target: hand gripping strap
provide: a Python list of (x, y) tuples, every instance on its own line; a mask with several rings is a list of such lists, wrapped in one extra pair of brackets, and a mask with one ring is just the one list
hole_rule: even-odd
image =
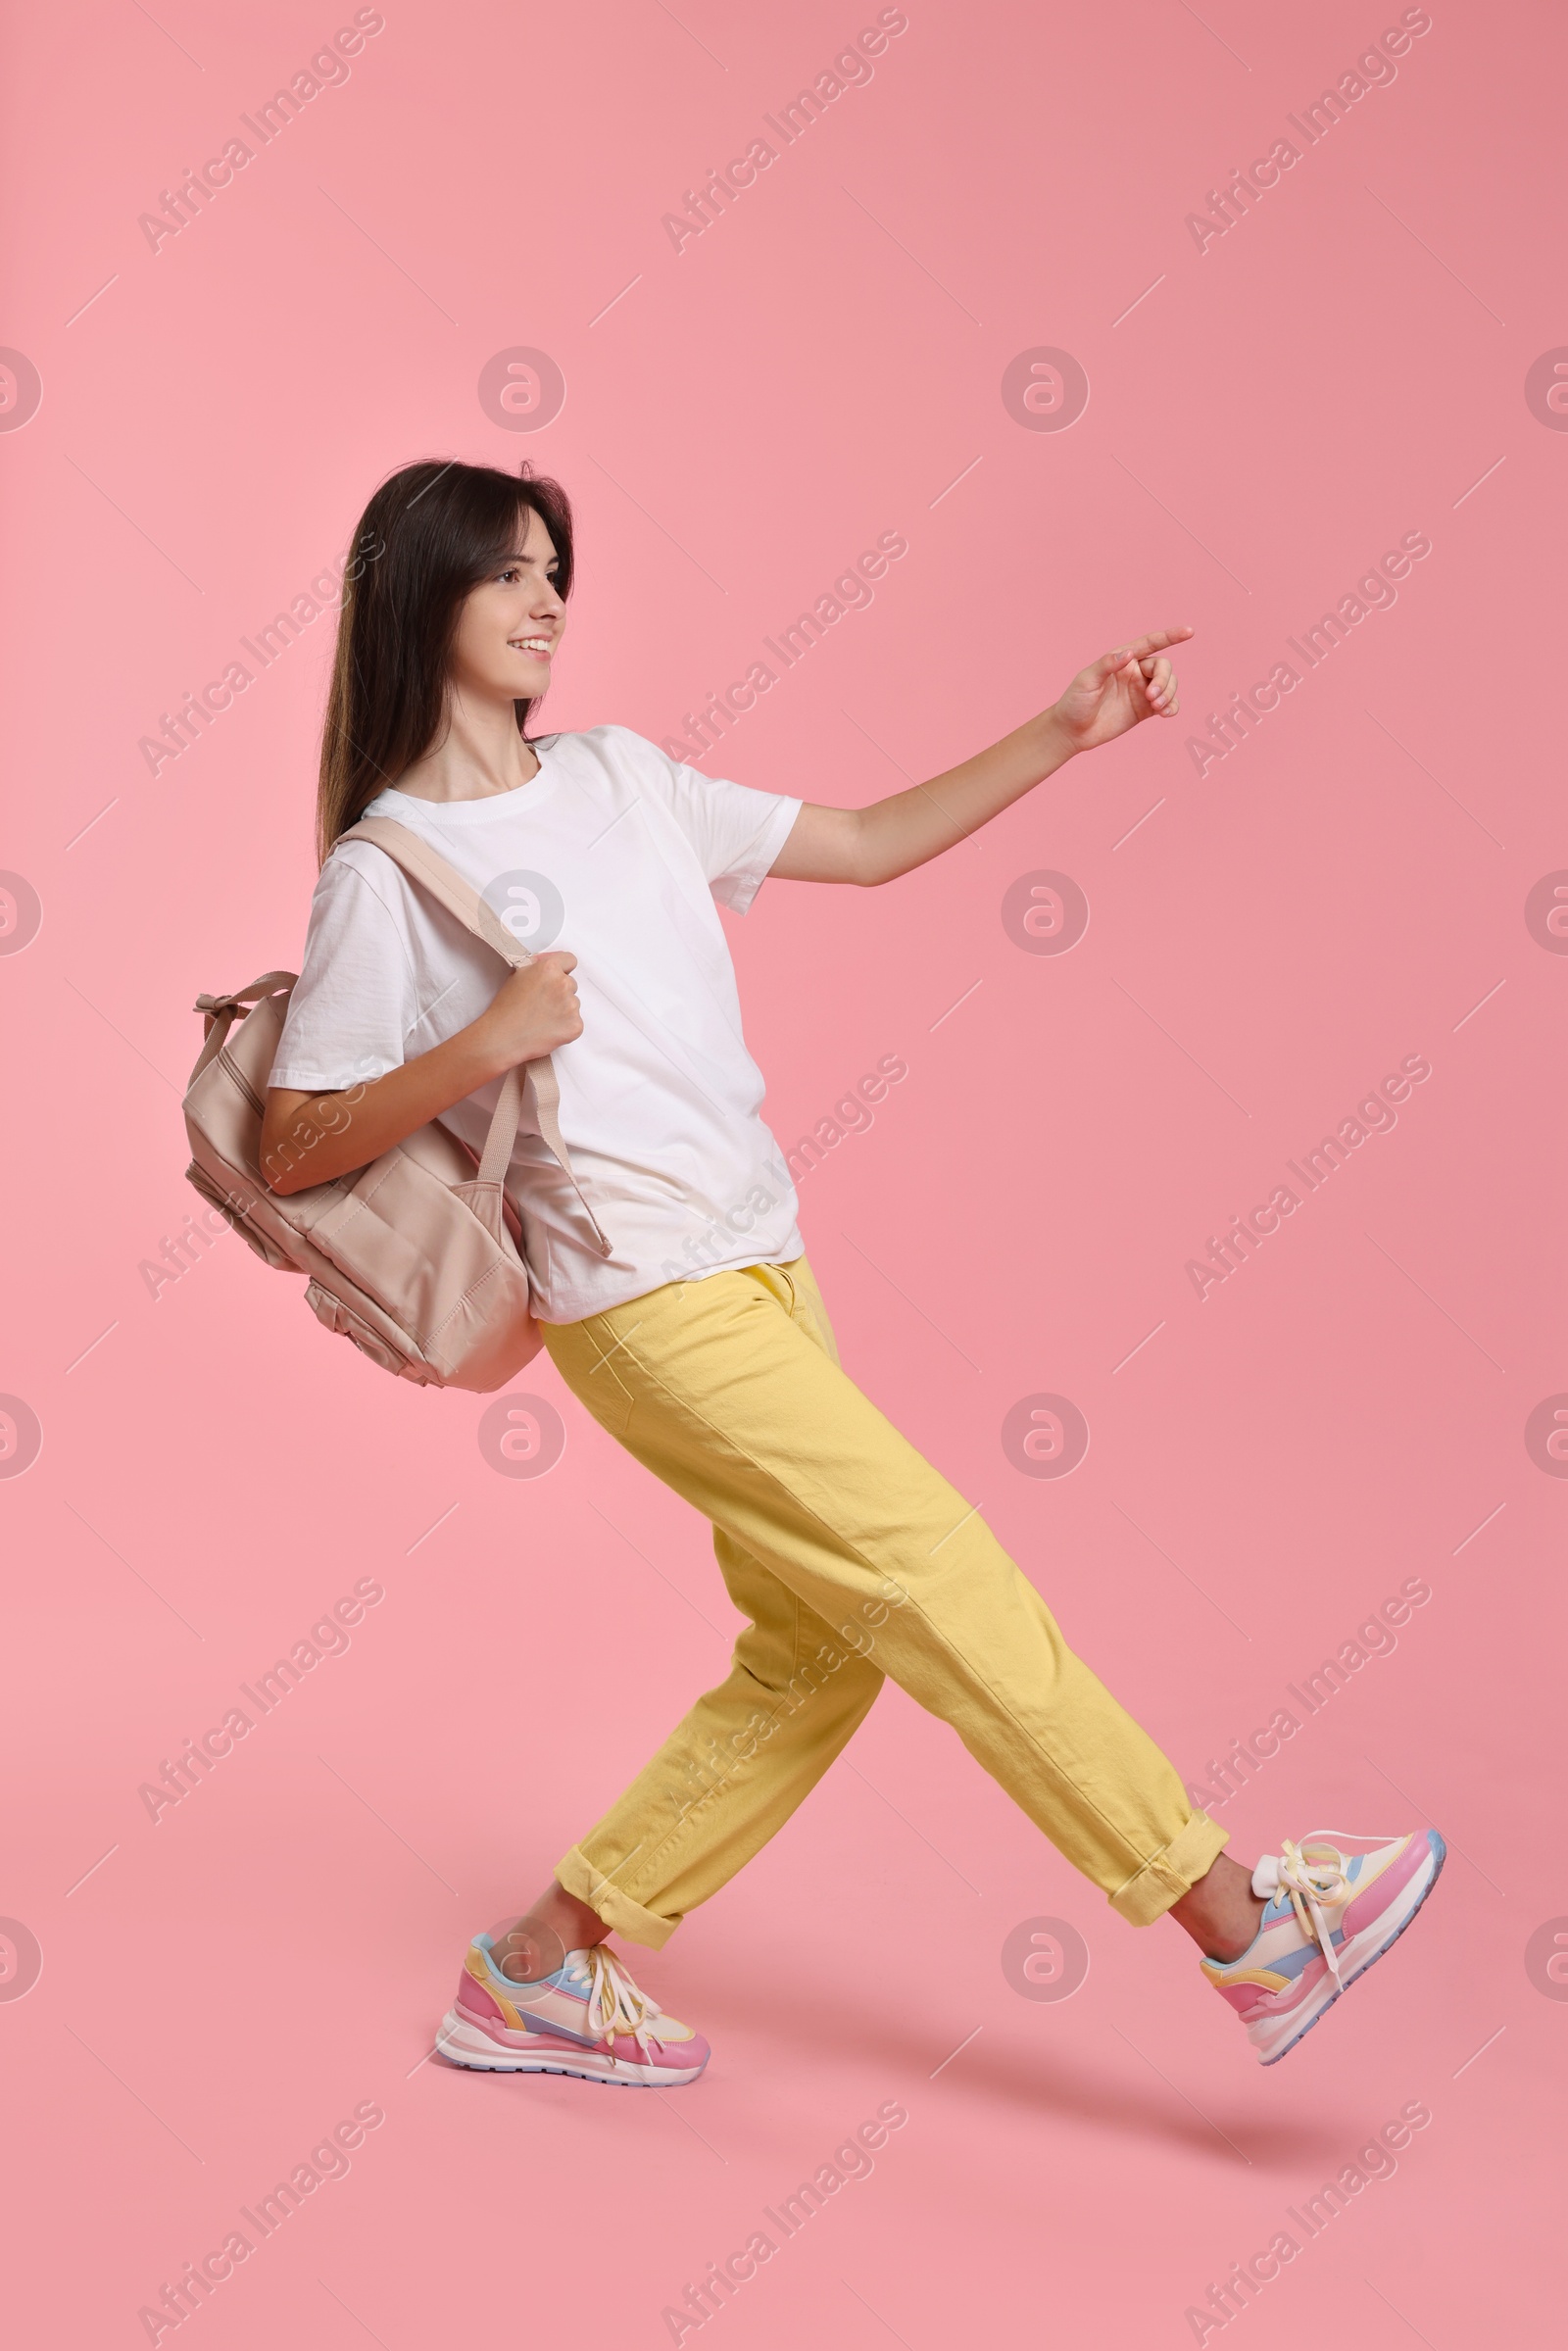
[[(512, 969), (522, 969), (534, 960), (472, 885), (419, 836), (394, 819), (368, 816), (339, 836), (341, 841), (366, 840), (377, 847), (469, 931), (497, 953)], [(500, 1183), (509, 1165), (519, 1121), (524, 1086), (530, 1092), (540, 1134), (571, 1183), (603, 1255), (612, 1256), (612, 1247), (602, 1231), (575, 1173), (559, 1125), (559, 1084), (548, 1053), (506, 1074), (481, 1159), (478, 1182)]]

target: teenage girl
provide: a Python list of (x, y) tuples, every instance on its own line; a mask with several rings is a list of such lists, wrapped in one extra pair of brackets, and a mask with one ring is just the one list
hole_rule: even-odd
[[(637, 1987), (607, 1935), (657, 1948), (782, 1826), (850, 1739), (888, 1675), (944, 1721), (1039, 1828), (1133, 1926), (1169, 1916), (1199, 1944), (1204, 1977), (1239, 2013), (1263, 2063), (1278, 2059), (1403, 1929), (1434, 1884), (1445, 1850), (1435, 1831), (1381, 1840), (1321, 1832), (1246, 1870), (1223, 1852), (1229, 1833), (1190, 1806), (1173, 1766), (1065, 1643), (1045, 1602), (972, 1509), (845, 1375), (797, 1225), (794, 1187), (759, 1111), (764, 1084), (744, 1044), (733, 968), (713, 901), (744, 913), (764, 879), (882, 886), (949, 850), (1077, 756), (1179, 709), (1169, 652), (1191, 629), (1160, 629), (1093, 661), (1041, 714), (933, 781), (858, 808), (816, 806), (706, 776), (618, 725), (530, 740), (525, 727), (560, 652), (574, 570), (570, 504), (551, 480), (431, 461), (397, 471), (369, 501), (345, 588), (319, 773), (320, 879), (266, 1109), (262, 1162), (281, 1194), (351, 1175), (434, 1118), (478, 1154), (505, 1072), (549, 1052), (559, 1074), (561, 1128), (610, 1254), (539, 1134), (520, 1131), (505, 1189), (519, 1215), (534, 1306), (559, 1374), (603, 1428), (712, 1521), (718, 1567), (744, 1623), (726, 1680), (698, 1699), (624, 1793), (564, 1856), (525, 1912), (473, 1941), (437, 2045), (461, 2065), (667, 2086), (697, 2079), (709, 2044)], [(417, 890), (376, 846), (338, 838), (364, 814), (395, 817), (461, 870), (538, 954), (497, 985), (495, 955)], [(354, 1085), (359, 1099), (321, 1117), (316, 1103)]]

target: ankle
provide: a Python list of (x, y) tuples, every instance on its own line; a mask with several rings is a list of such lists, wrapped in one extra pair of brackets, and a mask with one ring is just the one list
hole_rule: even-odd
[(1243, 1924), (1239, 1926), (1212, 1928), (1202, 1935), (1194, 1935), (1205, 1956), (1222, 1963), (1229, 1964), (1240, 1958), (1256, 1938), (1265, 1905), (1260, 1899), (1249, 1895), (1250, 1911)]
[(518, 1983), (536, 1982), (561, 1968), (568, 1950), (593, 1947), (611, 1933), (603, 1919), (556, 1884), (548, 1889), (521, 1915), (497, 1926), (491, 1933), (490, 1947), (493, 1964), (507, 1980)]
[(1250, 1874), (1223, 1853), (1217, 1856), (1209, 1871), (1171, 1909), (1170, 1914), (1208, 1958), (1227, 1964), (1242, 1956), (1257, 1935), (1266, 1903), (1251, 1891)]

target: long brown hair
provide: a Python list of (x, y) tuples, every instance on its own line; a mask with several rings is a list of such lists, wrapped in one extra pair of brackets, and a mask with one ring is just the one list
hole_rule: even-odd
[[(430, 460), (405, 466), (380, 484), (362, 515), (345, 571), (332, 677), (323, 724), (318, 806), (318, 848), (321, 860), (376, 795), (436, 744), (446, 721), (448, 668), (463, 601), (514, 552), (519, 514), (537, 511), (554, 543), (558, 563), (554, 584), (563, 599), (570, 594), (573, 563), (571, 508), (566, 494), (553, 479), (533, 476), (526, 463), (517, 477), (491, 467)], [(515, 702), (517, 729), (526, 738), (529, 700)]]

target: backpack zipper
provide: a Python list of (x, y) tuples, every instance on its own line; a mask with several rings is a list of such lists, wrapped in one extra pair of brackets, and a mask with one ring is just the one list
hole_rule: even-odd
[(265, 1116), (265, 1105), (259, 1098), (225, 1046), (220, 1051), (219, 1058), (226, 1072), (241, 1091), (251, 1107), (260, 1115)]

